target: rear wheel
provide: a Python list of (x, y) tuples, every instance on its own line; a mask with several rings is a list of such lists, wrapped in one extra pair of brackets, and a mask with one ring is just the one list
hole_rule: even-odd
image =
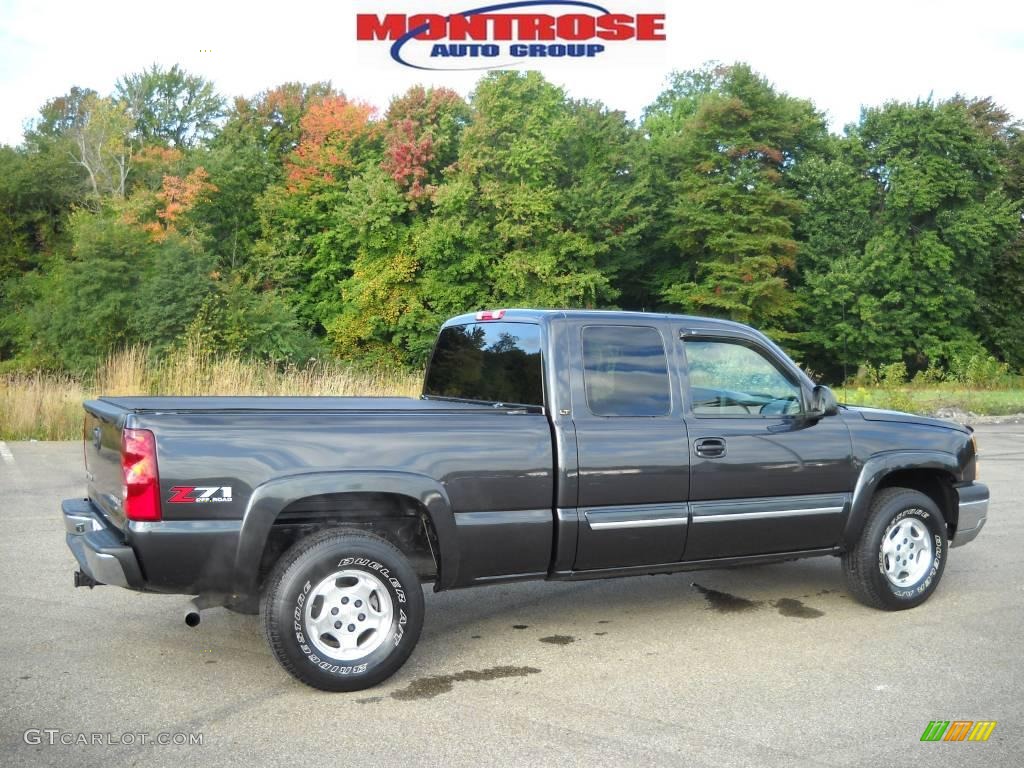
[(920, 605), (935, 591), (943, 573), (948, 542), (945, 520), (934, 501), (919, 491), (905, 488), (887, 488), (878, 493), (872, 502), (870, 515), (857, 545), (844, 555), (842, 560), (848, 587), (856, 598), (867, 605), (885, 610), (902, 610)]
[(292, 675), (310, 686), (331, 691), (353, 691), (370, 687), (393, 675), (407, 660), (420, 636), (424, 613), (423, 593), (414, 570), (400, 550), (379, 537), (353, 530), (335, 530), (318, 533), (293, 545), (281, 558), (268, 579), (261, 606), (261, 619), (270, 649), (280, 664)]

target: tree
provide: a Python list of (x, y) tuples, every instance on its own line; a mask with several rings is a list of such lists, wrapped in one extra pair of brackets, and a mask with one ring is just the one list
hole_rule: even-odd
[[(987, 348), (1017, 369), (1024, 369), (1024, 314), (1019, 310), (1024, 303), (1024, 226), (1018, 223), (1013, 236), (1003, 247), (993, 249), (991, 267), (982, 277), (978, 290), (977, 327), (980, 338)], [(990, 98), (972, 99), (958, 96), (950, 101), (963, 107), (972, 123), (989, 139), (1002, 167), (1002, 189), (1013, 211), (1024, 217), (1024, 125)]]
[(285, 162), (286, 180), (292, 192), (320, 181), (331, 183), (351, 173), (363, 158), (362, 150), (368, 149), (378, 135), (371, 120), (377, 110), (369, 104), (351, 101), (342, 95), (331, 95), (314, 102), (300, 120), (302, 130), (301, 141)]
[(807, 153), (817, 148), (827, 136), (824, 120), (809, 102), (776, 92), (770, 84), (744, 64), (673, 74), (669, 87), (645, 114), (643, 127), (650, 134), (652, 161), (660, 166), (663, 215), (667, 223), (658, 239), (667, 254), (656, 278), (663, 299), (671, 307), (723, 316), (758, 325), (779, 334), (797, 310), (788, 280), (796, 267), (798, 247), (792, 228), (803, 207), (787, 178)]
[(393, 100), (385, 116), (386, 129), (384, 169), (415, 204), (430, 196), (441, 182), (443, 173), (453, 166), (457, 158), (462, 131), (469, 122), (470, 108), (459, 95), (450, 89), (415, 86), (401, 96)]
[(1020, 202), (1011, 201), (1002, 186), (1004, 171), (996, 138), (973, 118), (966, 104), (956, 100), (947, 102), (890, 103), (881, 108), (865, 110), (858, 124), (850, 126), (837, 164), (800, 180), (809, 204), (804, 228), (811, 255), (805, 276), (807, 302), (814, 307), (814, 328), (808, 335), (818, 359), (879, 364), (902, 360), (911, 372), (936, 364), (946, 365), (955, 357), (984, 353), (979, 332), (993, 323), (978, 312), (979, 297), (999, 294), (1005, 277), (995, 272), (1000, 254), (1005, 254), (1020, 231)]
[(95, 197), (106, 196), (125, 198), (128, 176), (131, 170), (134, 148), (130, 139), (131, 119), (124, 107), (111, 99), (87, 96), (83, 100), (75, 121), (66, 132), (72, 144), (71, 155), (75, 162), (84, 169), (87, 175), (91, 192)]
[[(611, 281), (622, 269), (639, 265), (637, 249), (645, 215), (632, 166), (639, 139), (623, 115), (593, 103), (568, 101), (563, 91), (536, 73), (495, 73), (482, 79), (471, 98), (468, 122), (458, 101), (448, 97), (415, 121), (415, 131), (407, 131), (409, 106), (428, 102), (431, 94), (414, 90), (389, 110), (385, 136), (398, 139), (406, 162), (396, 174), (394, 143), (387, 143), (383, 171), (369, 170), (351, 182), (341, 218), (354, 226), (346, 240), (356, 243), (350, 277), (342, 283), (343, 304), (338, 318), (328, 325), (328, 334), (341, 356), (421, 365), (443, 318), (476, 307), (522, 305), (549, 307), (607, 306), (618, 295)], [(455, 161), (440, 159), (451, 142), (434, 141), (463, 120)]]
[(29, 333), (27, 353), (36, 361), (46, 366), (79, 372), (90, 371), (111, 349), (131, 342), (132, 314), (130, 300), (138, 288), (153, 246), (145, 231), (121, 221), (115, 210), (106, 208), (97, 213), (83, 209), (72, 214), (69, 225), (73, 246), (69, 255), (56, 261), (36, 285), (36, 299), (29, 312), (27, 323)]
[(297, 146), (284, 160), (284, 176), (281, 183), (272, 185), (257, 200), (262, 235), (254, 247), (248, 272), (255, 283), (276, 292), (290, 303), (303, 326), (321, 336), (327, 322), (340, 312), (342, 299), (338, 284), (349, 275), (355, 246), (351, 236), (353, 228), (342, 213), (350, 183), (367, 169), (378, 167), (382, 160), (380, 126), (373, 119), (373, 108), (340, 95), (330, 95), (311, 103), (300, 121), (301, 137)]
[(444, 227), (435, 227), (447, 178), (454, 174), (465, 127), (472, 120), (467, 102), (448, 90), (415, 87), (391, 102), (382, 127), (384, 146), (381, 161), (350, 181), (334, 227), (336, 241), (347, 244), (348, 257), (333, 317), (327, 324), (327, 332), (336, 352), (349, 359), (393, 364), (420, 363), (424, 358), (441, 313), (459, 299), (468, 300), (477, 285), (475, 280), (461, 280), (444, 271), (447, 257), (439, 253), (434, 236)]
[(180, 148), (193, 147), (205, 141), (214, 133), (225, 106), (223, 98), (216, 93), (213, 84), (199, 76), (190, 74), (175, 65), (166, 70), (154, 63), (148, 70), (124, 76), (116, 83), (116, 98), (124, 107), (133, 120), (135, 137), (141, 144), (158, 143)]
[(263, 291), (245, 282), (237, 275), (216, 282), (212, 293), (206, 295), (193, 320), (183, 334), (182, 341), (217, 353), (281, 363), (304, 363), (319, 354), (321, 345), (302, 328), (290, 306), (273, 291)]
[(486, 266), (475, 279), (482, 284), (476, 302), (533, 304), (539, 306), (594, 306), (615, 300), (617, 293), (598, 266), (595, 253), (582, 235), (563, 218), (560, 206), (566, 184), (575, 180), (566, 153), (578, 124), (564, 92), (537, 73), (500, 72), (483, 77), (472, 96), (473, 117), (463, 136), (454, 186), (468, 185), (469, 197), (461, 190), (457, 197), (464, 204), (458, 215), (461, 230), (480, 239), (465, 243), (464, 257), (470, 265), (482, 261)]
[(222, 128), (211, 140), (200, 160), (210, 175), (209, 180), (219, 191), (198, 203), (193, 217), (210, 236), (209, 248), (217, 256), (219, 267), (230, 270), (247, 270), (254, 246), (262, 232), (257, 201), (267, 189), (283, 180), (285, 159), (296, 149), (301, 138), (301, 119), (312, 102), (336, 94), (329, 83), (287, 83), (263, 92), (252, 98), (236, 98)]

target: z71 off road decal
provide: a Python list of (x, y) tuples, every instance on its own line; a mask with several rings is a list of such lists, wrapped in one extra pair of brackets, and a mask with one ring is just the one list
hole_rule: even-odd
[(232, 501), (232, 490), (231, 486), (213, 487), (177, 486), (171, 489), (172, 494), (168, 499), (168, 503), (216, 503)]

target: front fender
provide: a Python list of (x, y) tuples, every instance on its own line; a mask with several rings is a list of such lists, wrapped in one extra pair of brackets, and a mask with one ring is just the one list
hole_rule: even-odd
[(438, 539), (438, 572), (435, 590), (445, 589), (456, 581), (458, 567), (458, 557), (454, 518), (450, 502), (444, 488), (434, 479), (419, 474), (387, 470), (365, 471), (355, 470), (298, 474), (272, 480), (257, 487), (249, 499), (242, 522), (235, 559), (235, 593), (252, 595), (258, 587), (259, 569), (265, 546), (275, 519), (285, 507), (294, 501), (308, 496), (352, 492), (394, 493), (412, 498), (422, 504), (430, 518)]
[(854, 491), (849, 514), (846, 521), (839, 545), (845, 550), (851, 548), (858, 540), (866, 523), (872, 499), (881, 482), (889, 475), (897, 471), (909, 469), (932, 469), (946, 472), (961, 480), (962, 472), (957, 457), (952, 454), (940, 451), (922, 450), (902, 450), (877, 454), (866, 461), (860, 472)]

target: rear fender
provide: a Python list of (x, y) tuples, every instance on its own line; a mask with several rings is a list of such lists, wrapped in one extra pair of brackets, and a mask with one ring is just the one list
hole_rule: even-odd
[(250, 498), (242, 521), (235, 561), (235, 593), (252, 594), (257, 590), (260, 564), (265, 546), (275, 519), (292, 502), (309, 496), (353, 492), (393, 493), (413, 498), (424, 505), (438, 539), (438, 572), (435, 590), (447, 588), (456, 581), (458, 566), (455, 524), (450, 502), (443, 487), (432, 478), (412, 473), (392, 471), (342, 471), (302, 474), (275, 479), (257, 487)]

